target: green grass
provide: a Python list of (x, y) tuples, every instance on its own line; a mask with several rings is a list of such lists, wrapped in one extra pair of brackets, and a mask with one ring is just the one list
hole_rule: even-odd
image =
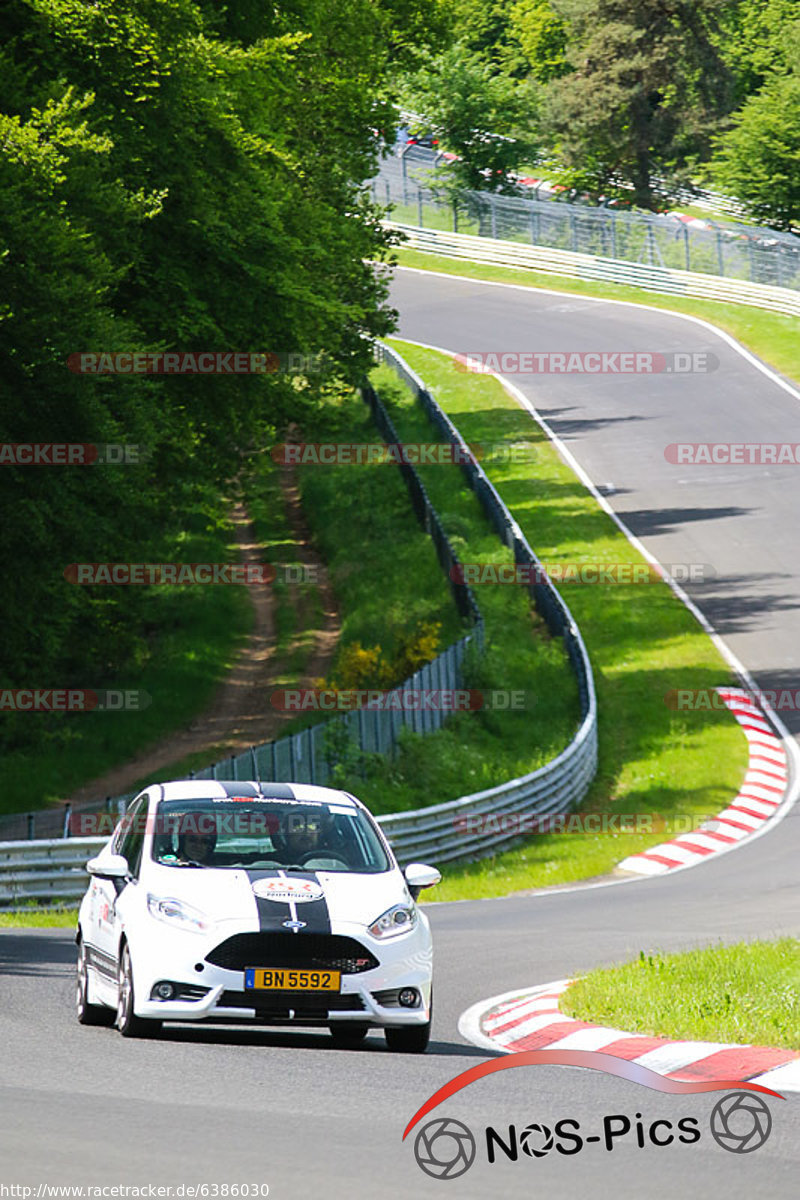
[[(327, 565), (341, 621), (341, 634), (328, 678), (337, 677), (344, 652), (356, 642), (365, 648), (379, 647), (385, 660), (394, 661), (403, 640), (425, 622), (439, 623), (442, 648), (457, 640), (465, 632), (430, 539), (417, 522), (400, 472), (393, 463), (362, 465), (306, 465), (298, 469), (304, 511), (316, 548)], [(307, 418), (301, 437), (307, 442), (375, 443), (381, 440), (359, 395), (351, 393), (330, 401), (325, 409)], [(275, 680), (275, 688), (294, 686), (297, 666), (308, 652), (300, 639)], [(309, 585), (304, 602), (313, 623), (322, 619), (322, 601), (318, 588)], [(285, 735), (325, 719), (319, 712), (310, 711), (287, 722), (283, 730)]]
[(640, 953), (638, 960), (592, 972), (575, 982), (560, 1000), (561, 1010), (572, 1017), (646, 1035), (764, 1045), (800, 1050), (800, 943), (792, 937), (770, 941), (760, 941), (693, 950), (678, 954)]
[[(484, 694), (513, 692), (519, 708), (458, 714), (435, 734), (422, 737), (406, 732), (397, 755), (360, 785), (360, 796), (378, 812), (398, 811), (433, 804), (496, 785), (536, 769), (555, 757), (569, 742), (580, 722), (577, 688), (560, 639), (553, 639), (521, 590), (513, 588), (483, 589), (477, 597), (485, 622), (486, 653), (481, 661), (470, 664), (464, 683)], [(513, 557), (491, 526), (459, 466), (449, 465), (419, 465), (419, 473), (452, 545), (462, 562), (513, 563)], [(402, 442), (427, 443), (442, 440), (420, 408), (388, 367), (373, 372), (373, 384), (387, 406)], [(496, 428), (495, 441), (503, 438)]]
[[(303, 674), (313, 651), (315, 632), (323, 623), (322, 599), (316, 584), (302, 580), (290, 586), (279, 570), (282, 565), (294, 566), (299, 562), (298, 543), (287, 516), (285, 498), (281, 488), (279, 468), (267, 454), (258, 454), (251, 457), (241, 477), (244, 498), (257, 540), (263, 547), (258, 559), (276, 565), (278, 573), (272, 584), (275, 652), (271, 667), (275, 688), (293, 686)], [(153, 782), (167, 778), (180, 778), (229, 756), (232, 751), (230, 744), (222, 742), (192, 753), (138, 779), (131, 789), (138, 791)]]
[(580, 280), (526, 270), (473, 263), (407, 249), (400, 249), (396, 251), (398, 265), (438, 271), (465, 277), (554, 290), (604, 299), (628, 301), (654, 308), (672, 310), (709, 321), (732, 336), (753, 353), (792, 380), (800, 382), (800, 340), (797, 335), (797, 319), (791, 316), (773, 313), (746, 305), (727, 304), (648, 292), (633, 287)]
[[(218, 684), (230, 666), (252, 623), (252, 611), (243, 587), (223, 586), (160, 586), (148, 588), (141, 604), (142, 618), (147, 637), (143, 661), (111, 672), (102, 686), (144, 691), (153, 699), (142, 711), (98, 712), (65, 715), (58, 721), (47, 716), (22, 747), (5, 752), (0, 813), (34, 810), (69, 796), (73, 789), (128, 760), (147, 747), (188, 724), (209, 703)], [(225, 519), (207, 514), (187, 514), (187, 524), (198, 519), (205, 527), (199, 532), (183, 532), (165, 561), (206, 562), (237, 561), (231, 526)]]
[[(403, 638), (425, 621), (440, 621), (442, 645), (449, 645), (464, 632), (432, 544), (414, 516), (405, 483), (394, 463), (356, 465), (304, 465), (299, 470), (303, 508), (317, 548), (327, 564), (340, 609), (342, 630), (335, 670), (343, 649), (358, 640), (363, 646), (380, 646), (391, 659)], [(352, 394), (320, 415), (313, 430), (304, 430), (305, 440), (371, 444), (382, 441), (361, 398)]]
[(0, 911), (0, 929), (33, 928), (74, 928), (77, 924), (77, 909), (53, 908), (16, 912), (11, 913)]
[[(599, 767), (583, 810), (619, 814), (657, 814), (665, 820), (661, 832), (539, 835), (528, 837), (520, 850), (462, 867), (447, 867), (444, 882), (428, 894), (431, 900), (479, 897), (572, 881), (607, 872), (620, 860), (669, 836), (671, 819), (701, 820), (719, 812), (738, 791), (746, 765), (746, 742), (734, 718), (725, 711), (675, 712), (665, 702), (665, 693), (676, 687), (705, 688), (732, 683), (730, 669), (691, 615), (662, 582), (643, 585), (564, 586), (560, 589), (584, 637), (594, 669), (599, 708)], [(527, 442), (535, 453), (534, 462), (486, 462), (487, 472), (538, 555), (547, 564), (566, 562), (638, 563), (642, 559), (561, 459), (533, 421), (492, 377), (456, 372), (449, 357), (393, 340), (470, 443)], [(533, 673), (529, 684), (541, 700), (527, 718), (534, 728), (549, 705), (564, 700), (549, 678), (540, 682)], [(491, 593), (514, 588), (477, 587), (478, 604), (499, 603)], [(465, 778), (462, 792), (478, 790)]]

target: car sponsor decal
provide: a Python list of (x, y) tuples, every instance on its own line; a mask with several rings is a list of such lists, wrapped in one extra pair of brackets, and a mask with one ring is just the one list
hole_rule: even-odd
[[(286, 922), (304, 921), (306, 928), (292, 932), (299, 936), (308, 933), (331, 933), (330, 917), (326, 897), (314, 871), (292, 871), (290, 875), (280, 869), (266, 870), (253, 869), (247, 872), (257, 909), (260, 932), (287, 932)], [(303, 893), (305, 898), (301, 900), (297, 893), (303, 884), (312, 884), (311, 890), (317, 893), (317, 898), (310, 898), (307, 891)], [(265, 889), (271, 896), (268, 900), (264, 895)]]
[(324, 894), (322, 887), (313, 879), (277, 878), (257, 880), (251, 884), (252, 889), (257, 896), (267, 900), (300, 903), (305, 903), (320, 899)]

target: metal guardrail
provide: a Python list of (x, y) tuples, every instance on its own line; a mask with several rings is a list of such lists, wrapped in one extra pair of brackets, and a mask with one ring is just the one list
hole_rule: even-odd
[[(379, 344), (378, 355), (408, 385), (446, 440), (459, 449), (458, 457), (468, 481), (504, 543), (513, 550), (515, 562), (537, 567), (530, 577), (544, 581), (529, 588), (530, 597), (553, 635), (562, 637), (578, 683), (582, 719), (576, 734), (562, 753), (538, 770), (493, 788), (430, 807), (377, 818), (401, 863), (428, 858), (438, 863), (495, 853), (519, 838), (518, 817), (537, 818), (570, 812), (582, 801), (594, 777), (597, 763), (597, 707), (592, 670), (585, 644), (566, 604), (556, 591), (520, 529), (458, 431), (407, 363), (392, 349)], [(0, 842), (0, 907), (18, 908), (31, 901), (77, 900), (86, 888), (85, 861), (104, 844), (105, 838)], [(374, 395), (366, 398), (375, 409), (387, 440), (399, 441), (389, 415)], [(215, 778), (252, 779), (253, 760), (246, 754), (231, 761), (238, 771), (240, 759), (250, 770), (250, 774), (216, 774)], [(443, 562), (459, 562), (441, 529)], [(415, 471), (420, 503), (427, 500), (426, 514), (436, 514)], [(462, 602), (475, 605), (472, 593)], [(359, 719), (366, 710), (347, 715)]]
[(576, 278), (625, 284), (656, 292), (750, 305), (793, 316), (800, 316), (800, 293), (788, 289), (698, 273), (600, 257), (503, 240), (385, 222), (387, 226), (404, 234), (408, 247), (466, 260), (531, 269), (542, 272)]
[[(516, 243), (525, 246), (587, 255), (659, 269), (688, 271), (800, 291), (800, 238), (790, 233), (747, 225), (694, 219), (688, 224), (675, 215), (625, 211), (540, 198), (535, 187), (531, 195), (508, 196), (486, 191), (461, 191), (456, 197), (443, 195), (437, 184), (434, 152), (414, 147), (400, 158), (389, 156), (381, 161), (380, 171), (371, 184), (374, 201), (391, 206), (389, 219), (402, 225)], [(548, 190), (544, 181), (538, 187)]]
[(100, 850), (108, 838), (79, 838), (0, 842), (0, 908), (13, 911), (28, 905), (56, 902), (60, 904), (77, 901), (86, 891), (88, 876), (85, 870), (85, 862)]

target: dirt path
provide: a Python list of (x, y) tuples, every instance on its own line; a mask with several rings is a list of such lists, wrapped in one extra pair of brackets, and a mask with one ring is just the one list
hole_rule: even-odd
[[(131, 791), (142, 778), (154, 774), (190, 755), (209, 749), (208, 763), (238, 752), (281, 736), (281, 727), (292, 715), (275, 710), (269, 700), (277, 679), (285, 670), (284, 657), (275, 650), (274, 594), (269, 586), (252, 586), (247, 589), (255, 612), (252, 631), (208, 708), (185, 729), (175, 732), (129, 761), (72, 792), (73, 807)], [(296, 686), (310, 686), (313, 680), (326, 674), (336, 648), (341, 625), (326, 565), (314, 551), (300, 503), (299, 492), (292, 468), (283, 467), (281, 481), (289, 524), (296, 543), (296, 560), (314, 568), (323, 614), (322, 627), (314, 630), (314, 640), (304, 674)], [(261, 562), (263, 547), (255, 540), (255, 533), (243, 504), (237, 502), (231, 515), (241, 562)], [(292, 584), (292, 600), (296, 607), (303, 605), (297, 586)], [(286, 652), (287, 659), (298, 642), (293, 643)]]

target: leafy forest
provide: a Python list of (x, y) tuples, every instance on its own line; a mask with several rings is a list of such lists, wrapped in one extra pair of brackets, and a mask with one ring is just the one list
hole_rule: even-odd
[[(3, 636), (0, 687), (108, 682), (150, 645), (146, 588), (74, 588), (63, 580), (67, 563), (156, 559), (174, 551), (193, 522), (209, 525), (246, 452), (274, 441), (289, 424), (362, 378), (369, 363), (368, 339), (392, 330), (385, 275), (371, 264), (391, 260), (392, 240), (368, 191), (384, 142), (392, 143), (402, 105), (422, 114), (457, 157), (452, 168), (459, 183), (507, 190), (514, 170), (542, 153), (554, 159), (564, 179), (596, 198), (626, 183), (644, 208), (663, 203), (653, 188), (705, 180), (741, 198), (756, 217), (786, 229), (800, 221), (800, 3), (796, 0), (283, 0), (92, 0), (5, 0), (0, 10), (0, 330), (1, 356), (0, 443), (130, 443), (147, 447), (145, 460), (125, 468), (0, 465)], [(66, 364), (75, 353), (178, 350), (308, 355), (305, 372), (199, 376), (75, 374)], [(23, 725), (9, 718), (0, 728), (0, 745), (16, 745)]]
[(399, 72), (400, 91), (409, 110), (424, 115), (458, 159), (449, 167), (455, 185), (513, 191), (512, 173), (540, 156), (547, 160), (549, 176), (594, 198), (633, 197), (640, 208), (659, 208), (681, 185), (709, 184), (736, 196), (754, 218), (780, 229), (800, 224), (800, 2), (794, 0), (477, 0), (454, 0), (448, 6), (448, 35), (443, 45), (417, 49), (412, 70)]

